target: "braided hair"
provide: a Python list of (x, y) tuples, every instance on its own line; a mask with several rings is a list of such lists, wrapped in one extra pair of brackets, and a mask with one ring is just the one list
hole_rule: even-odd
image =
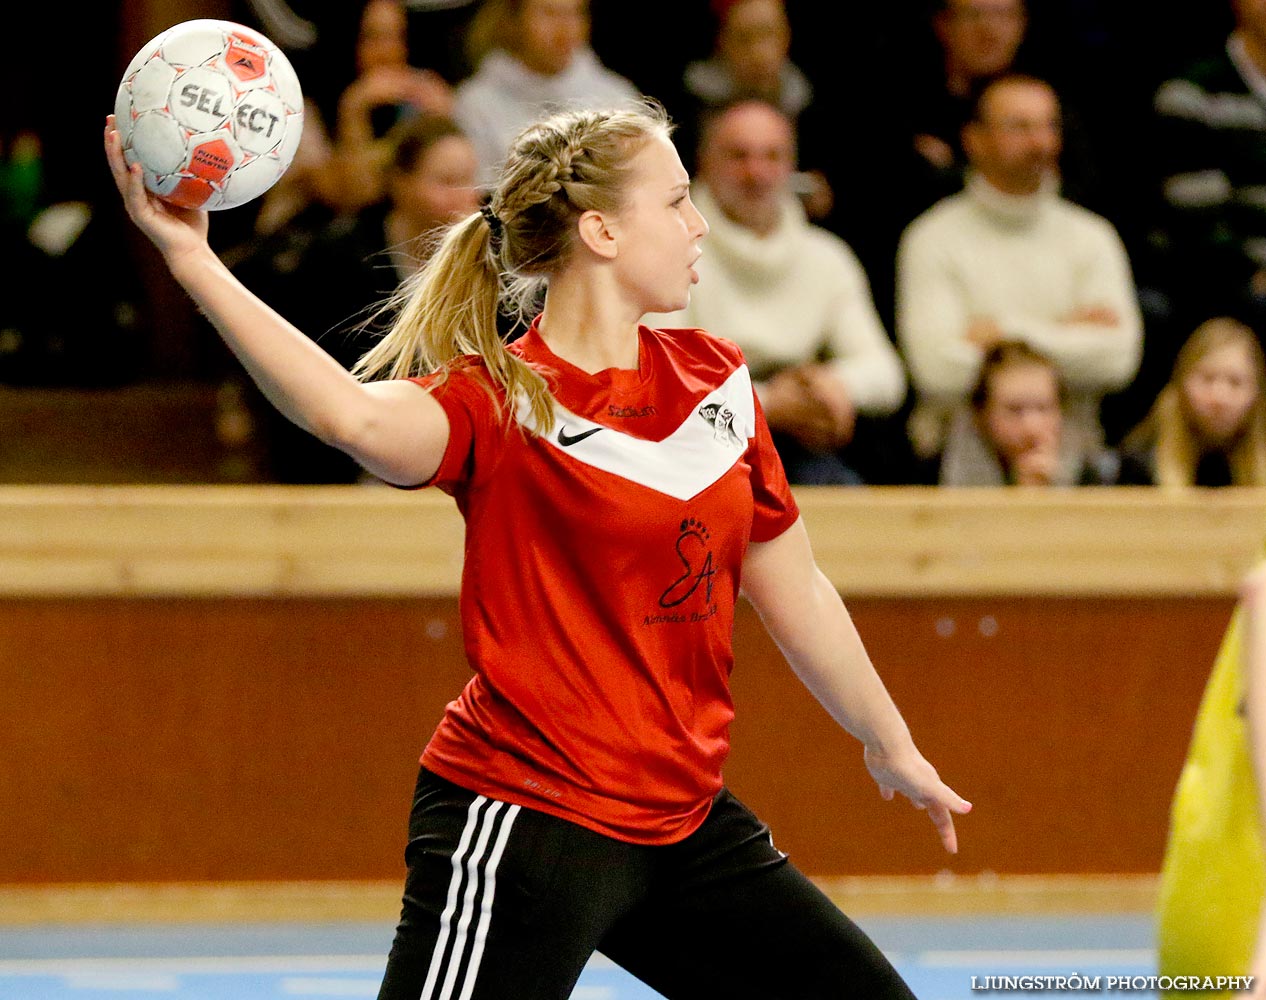
[(631, 173), (630, 161), (650, 138), (669, 135), (671, 126), (662, 105), (648, 100), (635, 107), (609, 111), (566, 111), (528, 127), (515, 139), (487, 205), (447, 229), (426, 265), (403, 284), (388, 306), (399, 310), (390, 332), (356, 365), (357, 376), (401, 378), (438, 371), (445, 372), (477, 354), (509, 400), (526, 399), (540, 432), (549, 433), (554, 423), (553, 401), (543, 376), (505, 349), (495, 323), (499, 309), (525, 314), (553, 274), (566, 267), (578, 241), (576, 222), (585, 211), (615, 212), (621, 208)]

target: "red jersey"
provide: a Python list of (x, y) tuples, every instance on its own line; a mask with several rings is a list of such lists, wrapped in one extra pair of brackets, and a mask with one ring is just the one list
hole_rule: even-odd
[(640, 328), (639, 369), (586, 373), (553, 354), (534, 328), (509, 348), (546, 375), (556, 401), (556, 424), (549, 436), (538, 436), (525, 405), (507, 422), (503, 397), (477, 359), (440, 382), (420, 378), (447, 413), (451, 437), (432, 482), (455, 497), (467, 525), (460, 602), (465, 648), (474, 676), (448, 710), (421, 758), (423, 765), (468, 790), (558, 816), (622, 840), (653, 845), (681, 840), (702, 822), (721, 783), (731, 718), (732, 629), (742, 561), (749, 541), (772, 540), (799, 516), (738, 347), (699, 331)]

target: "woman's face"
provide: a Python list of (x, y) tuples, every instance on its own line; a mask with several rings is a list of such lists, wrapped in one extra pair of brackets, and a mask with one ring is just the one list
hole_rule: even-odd
[(434, 143), (419, 160), (411, 172), (397, 174), (392, 182), (391, 195), (396, 209), (404, 213), (411, 225), (419, 234), (465, 217), (478, 209), (478, 190), (476, 186), (477, 159), (473, 146), (464, 136), (445, 136)]
[(1214, 349), (1200, 361), (1182, 382), (1181, 387), (1187, 411), (1197, 433), (1206, 443), (1218, 445), (1229, 442), (1240, 433), (1260, 390), (1256, 379), (1252, 355), (1248, 346), (1241, 343), (1233, 343)]
[(1056, 377), (1051, 368), (1038, 364), (1021, 364), (999, 369), (990, 377), (988, 397), (981, 413), (984, 433), (992, 446), (1008, 465), (1012, 465), (1025, 453), (1033, 451), (1058, 451), (1062, 427), (1062, 414)]
[(588, 42), (590, 29), (588, 0), (522, 0), (518, 21), (518, 41), (515, 53), (522, 62), (537, 73), (550, 76), (563, 72), (569, 67), (576, 52)]
[(650, 138), (632, 161), (632, 176), (622, 209), (607, 223), (618, 244), (613, 263), (617, 282), (627, 298), (644, 312), (672, 312), (688, 305), (690, 288), (699, 279), (693, 267), (701, 253), (700, 243), (709, 227), (690, 199), (689, 178), (672, 143), (664, 135)]

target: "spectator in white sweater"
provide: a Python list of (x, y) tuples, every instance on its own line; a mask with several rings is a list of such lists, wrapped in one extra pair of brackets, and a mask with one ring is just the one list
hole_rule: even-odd
[(571, 107), (612, 108), (635, 100), (640, 96), (631, 82), (604, 67), (589, 47), (590, 23), (588, 0), (486, 0), (470, 31), (470, 59), (478, 68), (475, 74), (457, 87), (453, 116), (476, 147), (483, 183), (494, 180), (511, 143), (522, 129), (549, 113)]
[(1004, 339), (1023, 341), (1054, 360), (1069, 391), (1069, 426), (1090, 447), (1102, 441), (1099, 405), (1104, 394), (1127, 386), (1137, 370), (1141, 353), (1142, 323), (1128, 258), (1119, 236), (1108, 221), (1059, 197), (1056, 165), (1062, 144), (1056, 93), (1044, 81), (1013, 75), (999, 78), (984, 89), (962, 139), (971, 169), (965, 191), (940, 201), (907, 227), (898, 250), (897, 334), (917, 396), (909, 430), (915, 452), (926, 459), (940, 452), (953, 408), (966, 401), (986, 350)]
[(696, 270), (700, 278), (686, 310), (647, 321), (664, 326), (698, 327), (735, 341), (743, 351), (790, 481), (817, 484), (857, 483), (859, 478), (841, 454), (853, 439), (857, 414), (882, 416), (894, 413), (905, 397), (905, 379), (899, 358), (876, 312), (864, 271), (850, 248), (833, 234), (810, 224), (790, 184), (797, 160), (794, 129), (784, 113), (762, 100), (745, 100), (723, 108), (706, 119), (701, 136), (698, 179), (692, 198), (712, 227)]

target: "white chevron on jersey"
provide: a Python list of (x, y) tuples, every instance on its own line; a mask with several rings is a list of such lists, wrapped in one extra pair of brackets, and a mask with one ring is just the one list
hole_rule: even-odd
[[(690, 500), (720, 479), (742, 457), (756, 431), (755, 408), (749, 371), (745, 365), (738, 366), (721, 386), (702, 399), (678, 428), (660, 442), (638, 438), (574, 414), (555, 403), (555, 430), (542, 440), (576, 460), (680, 500)], [(533, 433), (536, 426), (529, 409), (521, 400), (515, 415), (520, 423)], [(560, 442), (570, 439), (576, 442), (566, 445)]]

